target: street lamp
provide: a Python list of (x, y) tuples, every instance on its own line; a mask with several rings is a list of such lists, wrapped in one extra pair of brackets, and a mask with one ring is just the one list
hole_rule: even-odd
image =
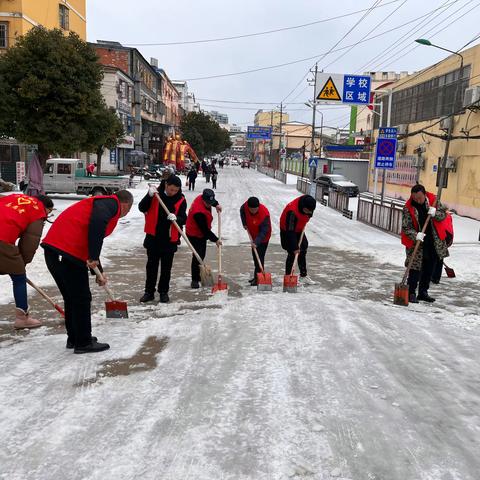
[(437, 205), (440, 200), (443, 187), (445, 181), (446, 167), (451, 139), (453, 132), (455, 113), (460, 84), (463, 77), (463, 71), (464, 59), (462, 55), (455, 51), (433, 44), (427, 39), (418, 39), (414, 41), (421, 45), (433, 47), (450, 53), (459, 56), (461, 60), (460, 71), (455, 89), (452, 105), (451, 121), (448, 129), (445, 149), (440, 168), (439, 182), (438, 180), (437, 201)]
[[(310, 153), (310, 157), (314, 157), (315, 142), (314, 144), (315, 138), (315, 116), (317, 112), (316, 110), (316, 102), (305, 102), (305, 105), (313, 109), (312, 127), (311, 144)], [(319, 111), (318, 112), (321, 116), (320, 137), (320, 157), (321, 155), (321, 151), (323, 144), (323, 133), (324, 117), (323, 112)], [(316, 176), (316, 168), (312, 167), (310, 174), (312, 180), (314, 180)]]

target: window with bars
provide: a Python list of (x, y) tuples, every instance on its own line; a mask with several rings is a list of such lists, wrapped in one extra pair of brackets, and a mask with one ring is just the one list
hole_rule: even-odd
[(6, 22), (0, 22), (0, 48), (7, 48), (8, 46), (8, 23)]
[(60, 28), (64, 30), (69, 30), (69, 8), (64, 5), (60, 4), (59, 7), (59, 20)]

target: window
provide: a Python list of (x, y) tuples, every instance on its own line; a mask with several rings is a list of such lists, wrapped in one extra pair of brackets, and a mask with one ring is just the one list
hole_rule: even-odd
[(64, 30), (69, 30), (69, 9), (64, 5), (59, 4), (59, 20), (60, 28)]
[(8, 46), (8, 23), (4, 22), (0, 22), (0, 48), (7, 48)]
[(59, 164), (61, 163), (57, 164), (57, 173), (60, 174), (71, 174), (71, 164)]
[(48, 164), (47, 164), (45, 169), (45, 173), (49, 174), (53, 174), (54, 172), (54, 164), (52, 163)]

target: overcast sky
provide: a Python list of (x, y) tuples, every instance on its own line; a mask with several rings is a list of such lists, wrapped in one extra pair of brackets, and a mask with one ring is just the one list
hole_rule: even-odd
[[(361, 73), (365, 71), (417, 71), (449, 55), (431, 47), (415, 46), (414, 38), (429, 38), (433, 42), (454, 50), (460, 48), (480, 33), (480, 0), (338, 0), (331, 2), (316, 0), (246, 0), (242, 2), (219, 0), (186, 0), (175, 2), (160, 0), (87, 0), (88, 40), (115, 40), (125, 45), (192, 41), (242, 35), (300, 25), (379, 6), (372, 10), (301, 28), (247, 38), (208, 43), (160, 46), (136, 46), (146, 58), (155, 57), (171, 79), (188, 79), (189, 91), (193, 91), (203, 108), (227, 113), (231, 123), (252, 124), (255, 111), (260, 108), (268, 110), (282, 101), (300, 103), (286, 105), (291, 120), (311, 122), (311, 110), (302, 104), (313, 96), (313, 89), (303, 77), (318, 59), (319, 69), (334, 73)], [(348, 122), (348, 110), (323, 106), (326, 125), (344, 127)], [(202, 80), (189, 80), (200, 77), (233, 73), (295, 61), (309, 57), (317, 58), (288, 66), (235, 76)], [(346, 47), (366, 38), (406, 24), (394, 31), (360, 44), (349, 50), (343, 50), (323, 56), (340, 41), (336, 48)], [(277, 102), (272, 105), (227, 104), (218, 100), (254, 102)], [(299, 81), (299, 86), (286, 98)]]

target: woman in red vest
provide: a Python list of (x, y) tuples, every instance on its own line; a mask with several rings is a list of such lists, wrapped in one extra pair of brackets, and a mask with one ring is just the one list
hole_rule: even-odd
[[(430, 282), (436, 263), (448, 256), (446, 223), (447, 209), (440, 203), (435, 206), (436, 198), (432, 193), (426, 191), (423, 185), (416, 184), (411, 190), (411, 196), (404, 206), (402, 220), (401, 242), (406, 248), (406, 260), (405, 265), (407, 266), (413, 254), (416, 241), (422, 242), (421, 248), (419, 248), (410, 270), (408, 279), (409, 291), (409, 303), (416, 303), (420, 300), (431, 303), (436, 300), (428, 294)], [(432, 219), (429, 223), (426, 232), (421, 233), (428, 216)]]
[[(271, 236), (271, 221), (269, 211), (264, 205), (260, 203), (258, 197), (251, 197), (240, 207), (240, 215), (243, 226), (249, 233), (263, 266), (264, 264), (266, 251), (268, 247), (269, 240)], [(254, 262), (255, 269), (253, 277), (249, 282), (252, 286), (257, 286), (257, 273), (262, 272), (257, 260), (252, 247), (252, 255)]]
[(306, 235), (304, 235), (301, 245), (299, 244), (301, 233), (313, 215), (316, 205), (316, 201), (311, 195), (302, 195), (291, 202), (286, 206), (281, 215), (280, 222), (281, 247), (288, 252), (286, 261), (285, 274), (290, 275), (296, 253), (298, 253), (298, 264), (300, 272), (300, 280), (306, 284), (316, 284), (308, 275), (307, 272), (306, 255), (308, 247), (308, 241)]
[[(88, 268), (101, 267), (99, 259), (104, 239), (111, 234), (117, 225), (119, 219), (127, 215), (133, 203), (133, 197), (130, 192), (123, 190), (113, 195), (91, 197), (80, 201), (67, 208), (55, 221), (41, 244), (45, 251), (45, 261), (64, 299), (65, 313), (65, 324), (67, 332), (67, 342), (66, 347), (73, 350), (76, 354), (99, 352), (109, 348), (108, 343), (99, 343), (96, 338), (91, 335), (91, 294), (89, 285)], [(97, 278), (97, 283), (101, 283)]]
[(12, 194), (0, 198), (0, 275), (9, 274), (13, 283), (13, 290), (16, 308), (16, 318), (14, 324), (14, 329), (33, 328), (42, 326), (40, 321), (30, 317), (27, 296), (26, 272), (25, 266), (32, 261), (39, 244), (46, 218), (53, 209), (53, 203), (51, 199), (44, 195), (33, 197), (22, 194)]
[[(219, 246), (222, 244), (218, 237), (213, 233), (211, 229), (213, 218), (211, 206), (221, 213), (222, 209), (215, 197), (213, 190), (209, 189), (204, 189), (202, 195), (196, 197), (191, 206), (188, 213), (186, 225), (186, 233), (192, 245), (203, 260), (206, 254), (207, 239)], [(192, 256), (191, 271), (192, 277), (191, 288), (195, 289), (199, 288), (200, 279), (200, 272), (199, 263), (193, 254)]]
[[(143, 244), (147, 252), (146, 279), (144, 295), (139, 299), (142, 303), (154, 301), (159, 267), (161, 263), (161, 272), (157, 290), (160, 296), (160, 302), (165, 303), (169, 301), (168, 293), (174, 256), (180, 241), (180, 235), (172, 222), (176, 221), (181, 228), (186, 223), (186, 210), (187, 204), (181, 189), (181, 181), (179, 177), (172, 174), (167, 180), (161, 182), (160, 187), (150, 187), (148, 193), (139, 203), (139, 210), (145, 214), (145, 239)], [(167, 215), (155, 196), (157, 192), (171, 213)]]

